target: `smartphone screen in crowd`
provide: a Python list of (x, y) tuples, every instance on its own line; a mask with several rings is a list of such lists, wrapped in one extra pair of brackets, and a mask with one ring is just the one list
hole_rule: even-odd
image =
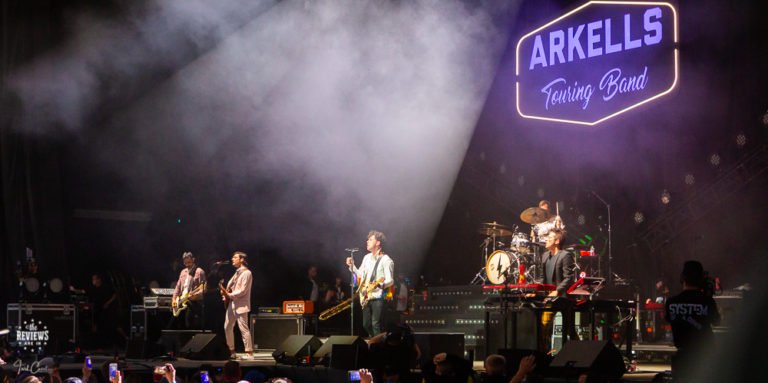
[(88, 369), (92, 369), (92, 363), (91, 358), (90, 356), (86, 356), (85, 359), (85, 364)]
[(110, 363), (109, 366), (109, 376), (110, 380), (115, 378), (116, 377), (116, 373), (118, 368), (118, 364), (116, 363)]
[(349, 378), (349, 382), (359, 382), (360, 380), (360, 375), (358, 370), (351, 370), (348, 372)]
[(200, 371), (200, 375), (201, 383), (210, 383), (208, 371)]

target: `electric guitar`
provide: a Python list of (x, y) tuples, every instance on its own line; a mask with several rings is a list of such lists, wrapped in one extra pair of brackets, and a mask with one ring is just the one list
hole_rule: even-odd
[(219, 290), (221, 295), (224, 302), (225, 307), (229, 306), (231, 302), (231, 300), (227, 294), (232, 292), (223, 286), (223, 281), (220, 281), (218, 287), (219, 285)]
[(171, 309), (174, 317), (178, 317), (181, 312), (188, 308), (190, 296), (197, 295), (201, 293), (205, 290), (205, 283), (202, 283), (190, 292), (178, 296)]
[(384, 276), (376, 280), (366, 284), (361, 284), (358, 290), (359, 299), (360, 301), (361, 307), (365, 307), (370, 299), (371, 294), (378, 286), (384, 282)]

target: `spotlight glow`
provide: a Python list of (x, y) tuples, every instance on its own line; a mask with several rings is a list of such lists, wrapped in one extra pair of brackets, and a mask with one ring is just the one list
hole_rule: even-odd
[(684, 178), (685, 184), (690, 186), (695, 184), (695, 178), (693, 174), (689, 173), (687, 173)]
[(745, 134), (741, 133), (737, 135), (736, 139), (736, 143), (739, 148), (743, 148), (746, 144), (746, 138)]
[(721, 160), (720, 156), (716, 153), (710, 156), (710, 164), (716, 167), (720, 165), (721, 161)]
[(642, 212), (638, 211), (634, 213), (634, 222), (639, 225), (640, 224), (644, 222), (645, 218)]
[(662, 192), (661, 197), (661, 202), (665, 205), (669, 204), (671, 200), (671, 195), (666, 189)]

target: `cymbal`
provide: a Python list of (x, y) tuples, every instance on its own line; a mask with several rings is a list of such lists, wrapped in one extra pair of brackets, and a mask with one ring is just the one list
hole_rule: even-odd
[(531, 224), (537, 224), (545, 222), (549, 219), (551, 215), (547, 210), (537, 207), (532, 207), (523, 211), (520, 215), (520, 219), (524, 222)]
[(493, 222), (483, 222), (478, 230), (479, 233), (485, 236), (492, 236), (501, 237), (510, 236), (514, 233), (510, 228), (504, 225)]

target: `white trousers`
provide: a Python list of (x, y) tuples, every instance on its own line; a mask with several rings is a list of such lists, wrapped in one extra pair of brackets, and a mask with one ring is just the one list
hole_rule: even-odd
[(245, 352), (252, 352), (253, 350), (252, 339), (249, 328), (248, 321), (248, 313), (236, 314), (231, 304), (227, 309), (224, 323), (226, 343), (230, 351), (235, 350), (234, 331), (235, 322), (237, 322), (240, 331), (243, 339), (243, 343), (245, 347)]

